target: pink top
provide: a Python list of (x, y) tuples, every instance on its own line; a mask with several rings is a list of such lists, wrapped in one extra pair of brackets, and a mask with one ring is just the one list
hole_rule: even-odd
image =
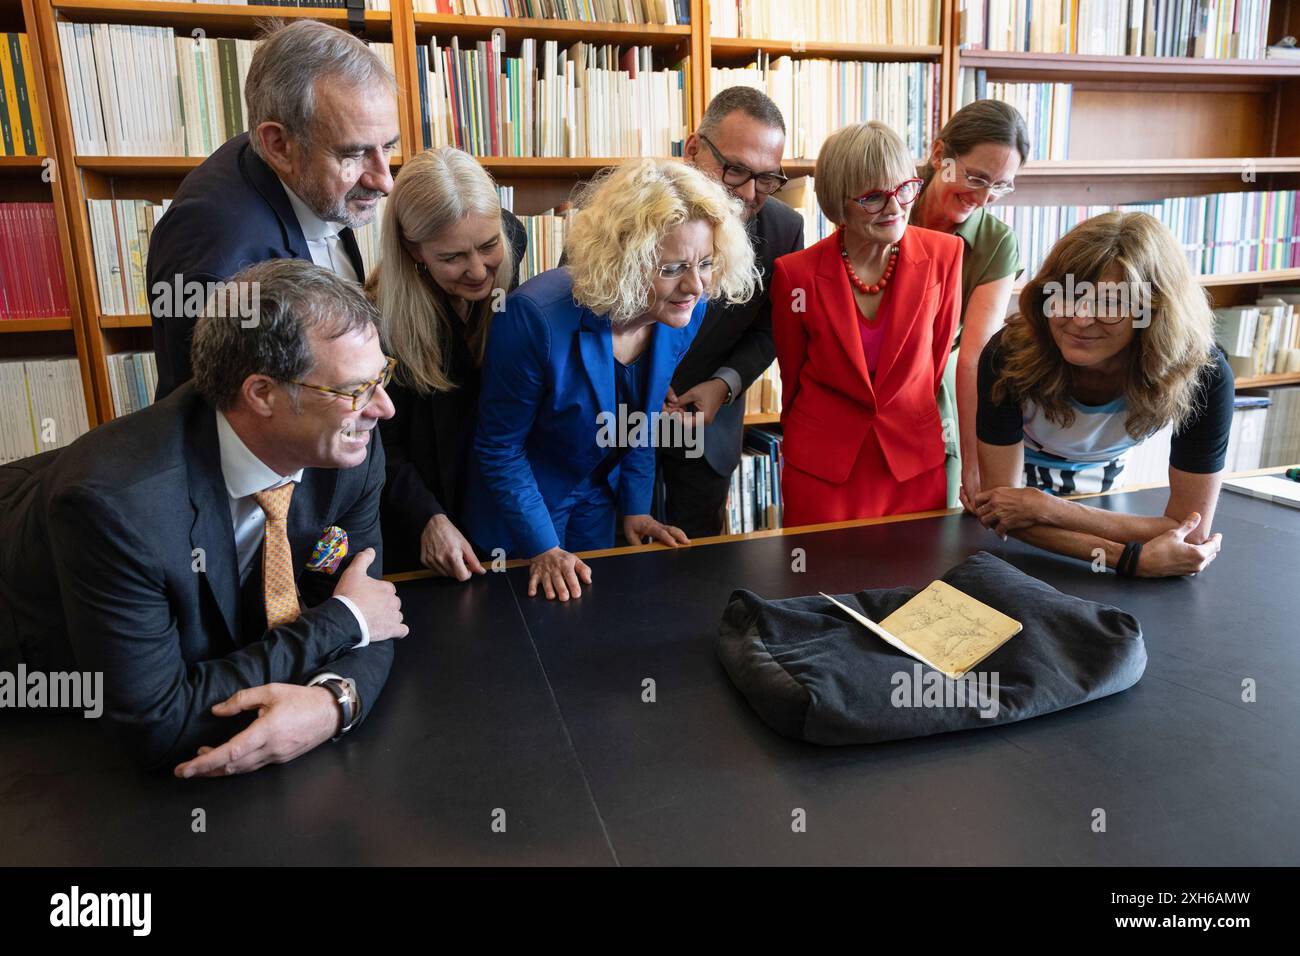
[(859, 332), (869, 374), (874, 380), (884, 336), (884, 330), (889, 319), (888, 313), (893, 297), (886, 292), (881, 297), (875, 318), (869, 325), (859, 306), (855, 310), (857, 315)]

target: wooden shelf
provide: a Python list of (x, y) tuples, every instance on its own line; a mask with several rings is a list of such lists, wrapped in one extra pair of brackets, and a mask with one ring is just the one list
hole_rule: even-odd
[[(1284, 282), (1300, 282), (1300, 268), (1292, 269), (1268, 270), (1200, 275), (1196, 277), (1198, 284), (1205, 288), (1238, 286)], [(1023, 279), (1013, 285), (1013, 295), (1018, 295), (1028, 282)]]
[(583, 178), (591, 176), (602, 169), (622, 163), (633, 157), (553, 157), (538, 158), (528, 157), (476, 157), (481, 165), (496, 178), (509, 177), (540, 178)]
[(70, 315), (61, 317), (26, 319), (0, 319), (0, 333), (51, 332), (72, 331), (72, 321)]
[(1046, 81), (1084, 80), (1153, 81), (1188, 81), (1244, 83), (1300, 78), (1300, 63), (1274, 60), (1239, 60), (1175, 57), (1144, 57), (1012, 52), (973, 50), (958, 50), (957, 68), (984, 69), (999, 77), (1012, 75), (1041, 78)]
[(20, 156), (0, 156), (0, 176), (19, 176), (41, 170), (45, 157)]
[(745, 426), (769, 424), (778, 424), (780, 421), (780, 412), (776, 413), (760, 413), (748, 414), (744, 416), (743, 423)]
[[(1221, 158), (1171, 159), (1065, 160), (1028, 161), (1016, 176), (1017, 182), (1032, 181), (1052, 182), (1091, 179), (1114, 181), (1149, 178), (1239, 176), (1245, 163), (1251, 162), (1255, 175), (1300, 173), (1300, 157), (1225, 157)], [(795, 159), (783, 161), (783, 170), (789, 177), (813, 175), (815, 159)]]
[(1236, 389), (1294, 384), (1300, 384), (1300, 373), (1283, 373), (1240, 378), (1235, 381)]
[(98, 323), (101, 329), (116, 328), (152, 328), (152, 319), (149, 314), (107, 315), (100, 313), (98, 317)]
[(527, 37), (564, 42), (586, 41), (596, 43), (606, 42), (641, 45), (676, 45), (689, 42), (691, 38), (691, 25), (671, 25), (608, 23), (530, 18), (503, 18), (423, 13), (416, 12), (414, 16), (416, 35), (422, 39), (435, 35), (441, 39), (455, 36), (464, 39), (487, 40), (496, 29), (504, 30), (508, 41)]
[[(307, 18), (319, 20), (347, 29), (347, 10), (334, 8), (204, 3), (158, 2), (151, 0), (50, 0), (50, 5), (63, 19), (76, 22), (102, 22), (173, 27), (187, 31), (196, 27), (219, 34), (235, 34), (253, 37), (260, 29), (260, 22), (272, 18)], [(371, 39), (391, 39), (391, 12), (366, 10), (365, 14), (366, 32)]]
[(1246, 285), (1261, 283), (1294, 282), (1300, 283), (1300, 269), (1280, 269), (1278, 270), (1264, 270), (1251, 272), (1229, 273), (1199, 276), (1197, 281), (1204, 287), (1216, 287)]
[[(184, 176), (204, 162), (206, 156), (101, 156), (80, 154), (75, 157), (75, 163), (78, 168), (107, 175)], [(391, 159), (391, 168), (400, 168), (402, 161), (400, 155)]]
[(841, 60), (897, 61), (938, 61), (944, 51), (942, 45), (900, 45), (865, 43), (843, 43), (773, 39), (718, 37), (709, 39), (712, 58), (730, 61), (754, 56), (760, 51), (774, 55), (804, 58), (829, 58)]

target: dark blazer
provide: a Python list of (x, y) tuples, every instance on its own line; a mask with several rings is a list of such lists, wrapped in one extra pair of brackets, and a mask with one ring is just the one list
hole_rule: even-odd
[[(380, 421), (379, 429), (385, 449), (387, 477), (381, 507), (386, 567), (389, 572), (412, 570), (420, 568), (420, 537), (430, 518), (443, 513), (463, 532), (463, 511), (465, 480), (477, 419), (480, 373), (461, 328), (455, 327), (448, 370), (457, 387), (449, 392), (432, 392), (423, 396), (396, 380), (386, 389), (395, 407), (394, 417)], [(502, 209), (503, 224), (517, 265), (509, 291), (518, 286), (518, 264), (526, 253), (527, 237), (524, 227), (512, 213)]]
[(214, 411), (188, 383), (149, 408), (98, 427), (69, 446), (0, 468), (0, 531), (6, 544), (0, 559), (0, 667), (10, 669), (20, 660), (33, 669), (103, 671), (104, 719), (143, 765), (166, 766), (193, 757), (199, 745), (220, 745), (254, 718), (215, 718), (209, 708), (240, 689), (273, 682), (300, 683), (327, 669), (357, 681), (363, 716), (371, 710), (386, 680), (393, 654), (390, 641), (352, 650), (361, 635), (358, 621), (343, 602), (329, 599), (338, 576), (302, 570), (324, 528), (335, 524), (348, 532), (350, 555), (374, 546), (378, 556), (368, 572), (378, 578), (382, 569), (378, 509), (384, 463), (382, 445), (372, 440), (366, 464), (344, 470), (306, 469), (291, 501), (288, 532), (305, 611), (295, 622), (266, 631), (260, 584), (260, 558), (255, 559), (242, 603), (228, 493), (222, 476)]
[[(804, 248), (804, 226), (802, 216), (778, 199), (769, 198), (747, 227), (758, 265), (762, 271), (762, 287), (748, 302), (736, 305), (717, 302), (711, 303), (699, 334), (674, 374), (673, 389), (678, 395), (713, 376), (720, 366), (732, 368), (739, 374), (744, 388), (748, 388), (775, 360), (775, 349), (772, 337), (770, 283), (776, 258)], [(744, 404), (738, 395), (735, 402), (722, 406), (714, 420), (703, 432), (704, 458), (719, 475), (730, 475), (739, 463), (742, 445)]]
[[(507, 300), (504, 313), (493, 321), (484, 365), (478, 424), (466, 493), (465, 515), (469, 538), (487, 553), (500, 546), (509, 554), (530, 558), (560, 544), (549, 513), (604, 462), (611, 449), (598, 443), (602, 415), (617, 415), (611, 322), (574, 302), (568, 269), (551, 269), (521, 285)], [(702, 324), (706, 303), (700, 300), (687, 327), (676, 329), (658, 323), (643, 360), (649, 360), (646, 412), (660, 412), (672, 373)], [(648, 445), (629, 450), (607, 477), (621, 515), (650, 513), (655, 470), (654, 448)]]
[[(197, 315), (166, 315), (171, 296), (155, 296), (159, 282), (172, 289), (179, 274), (182, 284), (225, 281), (246, 266), (270, 259), (295, 258), (311, 261), (310, 250), (284, 188), (275, 173), (252, 149), (246, 132), (226, 142), (185, 177), (166, 213), (160, 218), (151, 237), (147, 262), (147, 281), (153, 313), (152, 323), (158, 382), (155, 399), (162, 398), (191, 376), (190, 343)], [(364, 283), (364, 267), (353, 230), (344, 228), (339, 236), (359, 279)]]

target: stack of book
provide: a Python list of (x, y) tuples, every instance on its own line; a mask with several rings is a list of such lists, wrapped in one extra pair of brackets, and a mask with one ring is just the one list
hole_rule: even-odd
[(518, 56), (507, 56), (499, 39), (478, 42), (463, 50), (457, 37), (444, 46), (436, 37), (416, 48), (422, 139), (427, 146), (453, 145), (477, 156), (544, 157), (679, 156), (686, 136), (689, 111), (689, 59), (660, 71), (652, 66), (652, 48), (578, 42), (563, 49), (556, 40), (521, 39)]
[(0, 156), (44, 156), (46, 147), (38, 100), (35, 91), (35, 75), (28, 37), (26, 33), (0, 33)]
[(788, 41), (844, 42), (913, 45), (934, 45), (940, 43), (942, 0), (876, 0), (868, 4), (857, 0), (814, 0), (796, 3), (783, 3), (772, 0), (712, 0), (710, 32), (715, 37), (773, 38)]
[(831, 234), (837, 227), (826, 217), (819, 206), (815, 193), (813, 176), (792, 178), (788, 185), (768, 201), (778, 200), (783, 201), (801, 215), (804, 221), (804, 237), (806, 246), (811, 245)]
[(1289, 386), (1254, 389), (1249, 394), (1267, 397), (1270, 403), (1265, 424), (1259, 463), (1259, 467), (1291, 466), (1300, 461), (1300, 386)]
[(370, 223), (363, 227), (353, 230), (363, 262), (367, 277), (373, 273), (381, 258), (381, 250), (380, 243), (387, 200), (386, 196), (380, 198), (376, 205), (375, 213)]
[[(347, 6), (346, 0), (179, 0), (179, 2), (204, 3), (214, 3), (230, 5), (251, 5), (293, 7), (313, 7), (343, 9)], [(365, 0), (365, 9), (372, 10), (390, 10), (389, 0)], [(162, 0), (162, 2), (177, 2), (177, 0)]]
[(527, 235), (527, 247), (524, 259), (517, 266), (520, 283), (545, 271), (559, 266), (573, 210), (566, 203), (562, 205), (537, 215), (519, 217)]
[[(170, 27), (71, 23), (57, 22), (77, 153), (84, 155), (119, 155), (206, 156), (230, 138), (247, 129), (247, 113), (243, 99), (244, 84), (257, 40), (180, 36)], [(392, 68), (392, 44), (371, 44), (372, 49)]]
[(522, 18), (570, 20), (586, 22), (675, 25), (689, 23), (690, 0), (414, 0), (414, 12), (518, 19)]
[(0, 361), (0, 393), (6, 398), (0, 405), (0, 465), (67, 445), (89, 429), (79, 363), (76, 358), (36, 358), (38, 359)]
[(1029, 132), (1031, 160), (1063, 160), (1068, 158), (1069, 126), (1073, 84), (1032, 82), (1022, 83), (987, 81), (987, 71), (962, 69), (961, 73), (962, 105), (984, 99), (1000, 100), (1015, 107), (1025, 120)]
[(781, 380), (777, 364), (773, 363), (750, 386), (744, 393), (744, 412), (745, 416), (779, 414), (781, 410)]
[(781, 524), (781, 436), (778, 430), (764, 428), (748, 428), (745, 434), (745, 444), (740, 463), (731, 476), (731, 483), (724, 511), (723, 534), (735, 534), (779, 528)]
[(1111, 55), (1257, 59), (1265, 55), (1271, 0), (1031, 0), (959, 0), (958, 42), (965, 48), (1005, 51)]
[(1184, 248), (1194, 273), (1204, 275), (1300, 268), (1300, 208), (1295, 190), (1277, 191), (1237, 192), (1173, 198), (1118, 206), (989, 206), (990, 211), (1009, 225), (1017, 234), (1022, 260), (1029, 275), (1034, 274), (1054, 244), (1079, 222), (1114, 209), (1147, 212), (1165, 224)]
[(1300, 294), (1281, 293), (1259, 299), (1256, 304), (1221, 307), (1214, 310), (1216, 340), (1224, 350), (1236, 376), (1242, 378), (1274, 374), (1300, 374)]
[(146, 200), (102, 200), (88, 199), (87, 204), (101, 313), (105, 315), (148, 314), (150, 298), (147, 287), (146, 260), (150, 239), (154, 226), (170, 204), (170, 199), (156, 204)]
[(143, 409), (152, 403), (157, 383), (156, 355), (151, 351), (133, 351), (108, 354), (107, 359), (114, 413), (118, 417)]
[(743, 68), (711, 68), (711, 89), (714, 94), (731, 86), (751, 86), (766, 92), (780, 108), (787, 127), (785, 158), (815, 159), (826, 137), (847, 124), (878, 120), (888, 125), (903, 138), (914, 156), (922, 157), (939, 126), (941, 66), (924, 62), (886, 63), (776, 57), (760, 54), (755, 63)]
[(52, 203), (0, 203), (0, 320), (61, 317), (70, 313), (63, 263)]

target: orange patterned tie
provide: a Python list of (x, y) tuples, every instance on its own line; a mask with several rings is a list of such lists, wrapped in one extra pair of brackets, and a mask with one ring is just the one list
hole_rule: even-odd
[(255, 492), (253, 496), (266, 515), (263, 552), (263, 582), (267, 627), (270, 629), (296, 620), (300, 613), (286, 521), (295, 482), (288, 482), (278, 487), (260, 492)]

